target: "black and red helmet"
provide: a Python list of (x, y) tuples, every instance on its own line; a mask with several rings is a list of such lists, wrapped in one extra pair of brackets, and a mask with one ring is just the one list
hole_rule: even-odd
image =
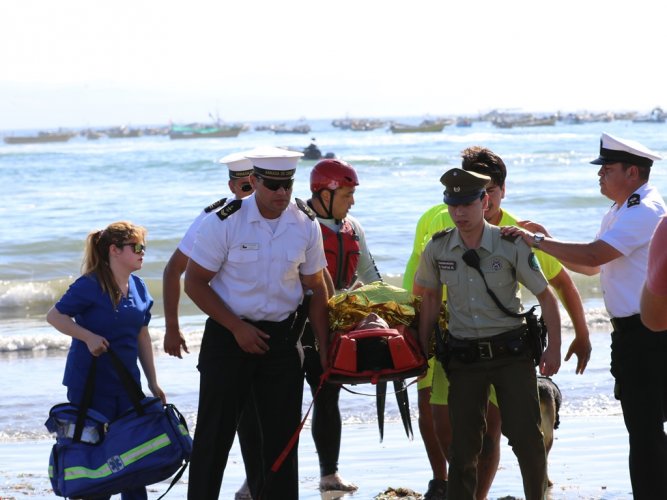
[(325, 189), (333, 191), (341, 187), (353, 187), (359, 185), (358, 177), (354, 168), (346, 162), (336, 159), (324, 159), (316, 164), (312, 170), (310, 176), (310, 188), (312, 193), (317, 193)]

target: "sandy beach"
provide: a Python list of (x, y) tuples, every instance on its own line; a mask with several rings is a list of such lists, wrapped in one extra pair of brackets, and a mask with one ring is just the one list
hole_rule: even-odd
[[(627, 435), (620, 415), (599, 417), (563, 416), (549, 460), (549, 473), (554, 484), (547, 498), (554, 500), (585, 499), (590, 500), (631, 499), (631, 493), (627, 465)], [(358, 492), (341, 498), (369, 500), (388, 488), (408, 488), (423, 494), (430, 478), (429, 467), (420, 437), (416, 435), (413, 441), (408, 440), (399, 421), (386, 424), (384, 441), (380, 443), (377, 427), (370, 424), (353, 424), (344, 426), (341, 459), (341, 474), (360, 485)], [(52, 441), (42, 440), (28, 442), (0, 444), (0, 500), (39, 499), (54, 498), (47, 475), (47, 461)], [(300, 446), (300, 467), (301, 499), (327, 499), (340, 498), (330, 494), (321, 494), (318, 490), (318, 471), (317, 458), (308, 428), (304, 428)], [(514, 455), (503, 438), (500, 467), (489, 497), (494, 500), (509, 497), (523, 498), (519, 468)], [(220, 499), (234, 499), (234, 493), (244, 478), (239, 449), (235, 443), (231, 454)], [(188, 472), (165, 498), (181, 500), (186, 498)], [(166, 490), (168, 482), (149, 486), (149, 498), (157, 498)]]

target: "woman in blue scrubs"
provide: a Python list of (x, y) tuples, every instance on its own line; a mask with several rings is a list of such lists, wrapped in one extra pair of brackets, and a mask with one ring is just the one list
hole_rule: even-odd
[[(67, 399), (74, 404), (81, 404), (88, 373), (93, 357), (98, 357), (91, 408), (103, 414), (112, 421), (132, 405), (130, 400), (108, 356), (100, 356), (110, 348), (118, 355), (139, 385), (141, 377), (136, 359), (140, 361), (151, 393), (166, 403), (165, 395), (157, 382), (152, 346), (148, 330), (153, 301), (143, 280), (132, 273), (141, 269), (145, 252), (145, 228), (126, 222), (114, 222), (104, 229), (92, 232), (87, 237), (81, 275), (47, 314), (46, 320), (62, 333), (73, 337), (67, 359), (63, 383), (67, 388)], [(145, 487), (121, 492), (121, 500), (147, 500)]]

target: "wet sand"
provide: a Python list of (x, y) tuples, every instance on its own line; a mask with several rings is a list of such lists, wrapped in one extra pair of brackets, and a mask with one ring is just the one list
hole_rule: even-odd
[[(380, 444), (377, 426), (370, 424), (346, 424), (343, 430), (340, 473), (360, 486), (355, 494), (341, 497), (331, 493), (321, 494), (318, 490), (319, 476), (317, 458), (309, 428), (304, 428), (300, 445), (300, 499), (330, 500), (336, 498), (370, 500), (389, 487), (411, 489), (418, 493), (424, 492), (431, 477), (425, 452), (413, 417), (413, 426), (416, 433), (414, 441), (408, 440), (400, 422), (385, 423), (385, 440)], [(561, 415), (561, 426), (555, 433), (555, 440), (549, 459), (549, 475), (554, 484), (547, 497), (552, 500), (617, 500), (632, 498), (627, 467), (627, 435), (621, 415), (585, 417), (581, 416)], [(47, 464), (52, 440), (0, 443), (0, 500), (19, 499), (54, 499), (47, 474)], [(503, 437), (500, 467), (490, 493), (489, 499), (510, 498), (523, 498), (521, 478), (516, 459)], [(231, 452), (220, 498), (231, 500), (244, 478), (243, 467), (239, 450), (236, 443)], [(188, 472), (165, 498), (175, 500), (186, 500)], [(167, 489), (168, 481), (149, 486), (149, 498), (157, 498)]]

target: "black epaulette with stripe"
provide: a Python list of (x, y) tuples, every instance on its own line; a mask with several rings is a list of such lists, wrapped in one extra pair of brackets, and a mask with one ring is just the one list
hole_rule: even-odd
[(311, 220), (315, 220), (316, 216), (316, 213), (304, 202), (301, 199), (295, 198), (295, 202), (299, 209), (305, 213), (309, 218)]
[(455, 228), (448, 228), (437, 232), (433, 234), (432, 239), (435, 240), (440, 238), (450, 233)]
[(634, 193), (628, 198), (627, 203), (627, 207), (629, 208), (631, 207), (640, 205), (640, 201), (641, 199), (640, 195), (638, 193)]
[(240, 209), (242, 204), (242, 200), (235, 199), (218, 211), (216, 213), (219, 219), (223, 221), (231, 215), (236, 212)]
[(223, 198), (219, 200), (206, 207), (204, 210), (207, 214), (223, 206), (227, 200), (227, 198)]

